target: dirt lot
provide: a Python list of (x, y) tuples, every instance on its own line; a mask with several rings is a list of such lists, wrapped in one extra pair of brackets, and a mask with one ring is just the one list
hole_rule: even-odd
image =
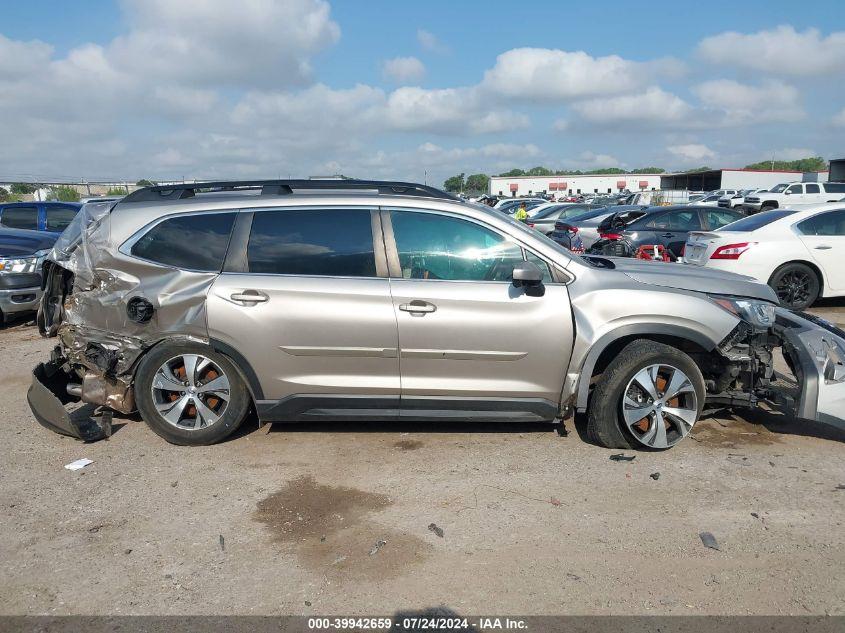
[[(664, 453), (639, 453), (632, 463), (609, 461), (612, 452), (586, 444), (570, 421), (568, 438), (544, 426), (303, 425), (257, 429), (254, 423), (225, 445), (190, 449), (167, 445), (136, 418), (123, 419), (111, 440), (88, 445), (50, 433), (32, 421), (25, 399), (30, 369), (52, 347), (30, 326), (22, 324), (0, 329), (0, 425), (0, 614), (391, 614), (397, 610), (444, 605), (461, 614), (845, 614), (845, 498), (844, 433), (767, 414), (706, 420), (697, 425), (692, 439)], [(829, 302), (816, 312), (845, 324), (845, 302)], [(95, 462), (75, 473), (62, 466), (84, 456)], [(711, 531), (721, 550), (705, 549), (698, 535)]]

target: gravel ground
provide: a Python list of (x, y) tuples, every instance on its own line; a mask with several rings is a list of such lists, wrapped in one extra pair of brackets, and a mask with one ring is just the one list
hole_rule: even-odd
[[(842, 454), (845, 433), (771, 414), (720, 417), (699, 422), (692, 439), (665, 453), (638, 453), (634, 462), (610, 462), (611, 451), (586, 444), (579, 424), (568, 423), (569, 437), (559, 437), (549, 426), (350, 424), (278, 425), (257, 430), (254, 420), (226, 444), (202, 448), (181, 448), (165, 444), (136, 417), (114, 419), (119, 426), (111, 440), (87, 445), (49, 432), (34, 423), (24, 399), (32, 366), (52, 347), (29, 324), (0, 329), (0, 423), (4, 432), (0, 453), (0, 614), (383, 614), (444, 605), (461, 614), (845, 614), (845, 482)], [(845, 302), (828, 301), (816, 311), (832, 321), (845, 322)], [(71, 473), (62, 466), (84, 456), (95, 462)], [(720, 550), (703, 547), (699, 532), (713, 533)]]

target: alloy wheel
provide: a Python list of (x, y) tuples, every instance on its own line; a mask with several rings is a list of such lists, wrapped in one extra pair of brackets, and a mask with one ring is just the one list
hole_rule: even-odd
[(649, 447), (659, 449), (671, 447), (684, 438), (695, 424), (698, 414), (698, 401), (694, 386), (687, 375), (678, 368), (664, 364), (654, 364), (646, 367), (637, 372), (628, 383), (622, 399), (622, 414), (626, 426), (637, 441)]
[(809, 274), (800, 270), (794, 270), (786, 273), (781, 276), (776, 285), (775, 290), (779, 300), (784, 304), (789, 305), (802, 305), (810, 300), (812, 281)]
[(153, 401), (162, 418), (175, 427), (185, 430), (198, 430), (207, 428), (218, 421), (225, 413), (230, 397), (230, 382), (222, 368), (209, 358), (196, 354), (183, 354), (172, 358), (163, 363), (155, 373), (151, 387)]

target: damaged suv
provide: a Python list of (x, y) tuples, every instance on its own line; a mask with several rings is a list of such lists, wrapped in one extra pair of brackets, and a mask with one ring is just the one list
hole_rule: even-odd
[[(207, 182), (143, 188), (114, 203), (87, 203), (44, 263), (44, 291), (38, 321), (42, 334), (59, 338), (50, 360), (36, 367), (28, 398), (36, 419), (49, 429), (92, 441), (110, 433), (110, 416), (86, 417), (69, 410), (79, 401), (123, 413), (137, 410), (154, 432), (177, 445), (213, 444), (229, 436), (253, 410), (260, 423), (318, 420), (369, 420), (550, 422), (586, 411), (589, 438), (607, 447), (669, 448), (686, 436), (706, 407), (753, 406), (766, 399), (803, 418), (845, 426), (845, 333), (827, 323), (778, 308), (771, 288), (743, 276), (679, 265), (575, 255), (520, 222), (461, 201), (437, 189), (408, 183), (343, 180)], [(774, 356), (780, 348), (794, 377), (774, 373)]]

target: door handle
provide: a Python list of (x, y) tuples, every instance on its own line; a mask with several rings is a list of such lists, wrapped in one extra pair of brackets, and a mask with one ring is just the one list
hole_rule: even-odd
[(665, 233), (660, 237), (669, 238), (673, 237), (676, 235), (673, 233)]
[(435, 305), (425, 301), (419, 300), (413, 300), (409, 303), (405, 304), (400, 304), (399, 309), (403, 311), (411, 313), (414, 316), (420, 316), (429, 313), (433, 313), (437, 309)]
[(819, 245), (815, 247), (813, 247), (817, 250), (830, 250), (832, 247), (828, 245)]
[(246, 290), (242, 293), (233, 293), (229, 298), (234, 301), (253, 303), (268, 302), (269, 298), (266, 294), (252, 290)]

